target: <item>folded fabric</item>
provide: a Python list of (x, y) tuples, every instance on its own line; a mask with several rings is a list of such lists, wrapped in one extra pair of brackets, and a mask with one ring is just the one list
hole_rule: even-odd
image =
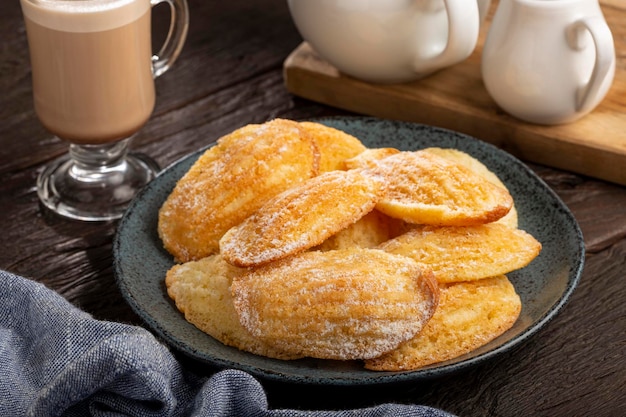
[(265, 393), (259, 381), (242, 371), (232, 369), (221, 371), (209, 377), (198, 376), (184, 369), (167, 348), (143, 328), (114, 322), (100, 321), (73, 306), (57, 293), (34, 281), (0, 270), (0, 400), (0, 416), (206, 416), (301, 417), (394, 416), (448, 417), (452, 415), (440, 410), (418, 405), (387, 404), (355, 410), (323, 411), (269, 410)]

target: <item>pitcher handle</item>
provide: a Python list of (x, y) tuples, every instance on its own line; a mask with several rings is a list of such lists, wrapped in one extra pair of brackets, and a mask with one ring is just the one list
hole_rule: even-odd
[(459, 0), (443, 0), (448, 18), (448, 37), (446, 46), (440, 54), (425, 62), (416, 62), (415, 67), (418, 72), (430, 72), (453, 65), (467, 58), (474, 50), (477, 44), (480, 24), (479, 10), (477, 1)]
[(589, 112), (596, 103), (595, 102), (602, 90), (605, 80), (614, 73), (615, 63), (615, 53), (613, 37), (611, 31), (603, 18), (598, 16), (583, 18), (575, 22), (568, 27), (567, 38), (570, 47), (576, 50), (583, 50), (586, 46), (582, 36), (586, 30), (591, 34), (595, 47), (596, 57), (592, 74), (588, 83), (584, 86), (579, 87), (576, 92), (576, 110), (579, 112)]
[(169, 31), (165, 40), (158, 53), (152, 56), (153, 77), (156, 78), (161, 75), (169, 69), (179, 56), (187, 36), (189, 21), (189, 14), (187, 0), (150, 0), (151, 8), (165, 1), (169, 5), (171, 14)]

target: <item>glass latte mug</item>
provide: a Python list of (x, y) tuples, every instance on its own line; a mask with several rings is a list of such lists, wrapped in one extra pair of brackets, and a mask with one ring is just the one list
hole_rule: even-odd
[[(188, 8), (186, 0), (21, 0), (31, 60), (34, 105), (37, 116), (45, 128), (59, 138), (69, 143), (69, 153), (44, 169), (37, 181), (38, 196), (44, 205), (62, 216), (85, 221), (100, 221), (120, 218), (135, 193), (155, 176), (160, 168), (145, 155), (134, 155), (127, 151), (132, 136), (149, 120), (155, 104), (155, 78), (167, 71), (179, 55), (187, 35), (188, 23)], [(168, 35), (158, 54), (153, 55), (151, 48), (151, 11), (153, 6), (162, 2), (169, 4), (172, 16)]]

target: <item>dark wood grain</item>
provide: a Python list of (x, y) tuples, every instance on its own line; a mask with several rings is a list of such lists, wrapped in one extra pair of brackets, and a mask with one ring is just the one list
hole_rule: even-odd
[[(355, 408), (385, 402), (419, 403), (435, 406), (462, 416), (617, 416), (626, 414), (626, 372), (624, 366), (626, 344), (626, 188), (538, 165), (530, 165), (572, 210), (583, 231), (588, 252), (582, 280), (569, 302), (548, 325), (518, 348), (481, 365), (453, 376), (420, 384), (366, 388), (335, 388), (330, 396), (327, 388), (280, 384), (263, 380), (272, 407), (317, 408)], [(181, 56), (171, 71), (157, 79), (157, 105), (152, 118), (138, 135), (132, 147), (150, 155), (164, 167), (241, 125), (282, 117), (297, 119), (346, 113), (290, 95), (283, 84), (283, 60), (302, 41), (290, 19), (286, 3), (266, 0), (215, 2), (189, 0), (192, 17), (189, 37)], [(35, 190), (35, 178), (47, 162), (66, 151), (67, 145), (49, 137), (36, 118), (32, 106), (28, 49), (18, 1), (4, 2), (0, 19), (0, 209), (0, 268), (40, 281), (97, 318), (143, 325), (118, 292), (112, 272), (112, 242), (117, 223), (90, 224), (63, 220), (40, 209)], [(155, 12), (155, 45), (159, 44), (159, 31), (167, 22), (167, 13)], [(183, 365), (208, 375), (213, 370), (180, 356)]]

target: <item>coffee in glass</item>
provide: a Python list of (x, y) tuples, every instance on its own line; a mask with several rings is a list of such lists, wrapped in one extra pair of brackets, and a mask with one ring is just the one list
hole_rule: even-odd
[[(137, 191), (156, 175), (159, 167), (146, 156), (127, 153), (131, 137), (149, 120), (155, 104), (154, 78), (166, 71), (179, 55), (187, 33), (188, 15), (186, 0), (21, 0), (28, 39), (32, 71), (34, 105), (38, 118), (46, 129), (59, 138), (70, 143), (69, 154), (47, 167), (38, 179), (38, 195), (45, 206), (64, 216), (81, 220), (108, 220), (119, 218)], [(162, 1), (169, 3), (173, 17), (169, 35), (158, 55), (153, 56), (151, 48), (151, 8)]]

